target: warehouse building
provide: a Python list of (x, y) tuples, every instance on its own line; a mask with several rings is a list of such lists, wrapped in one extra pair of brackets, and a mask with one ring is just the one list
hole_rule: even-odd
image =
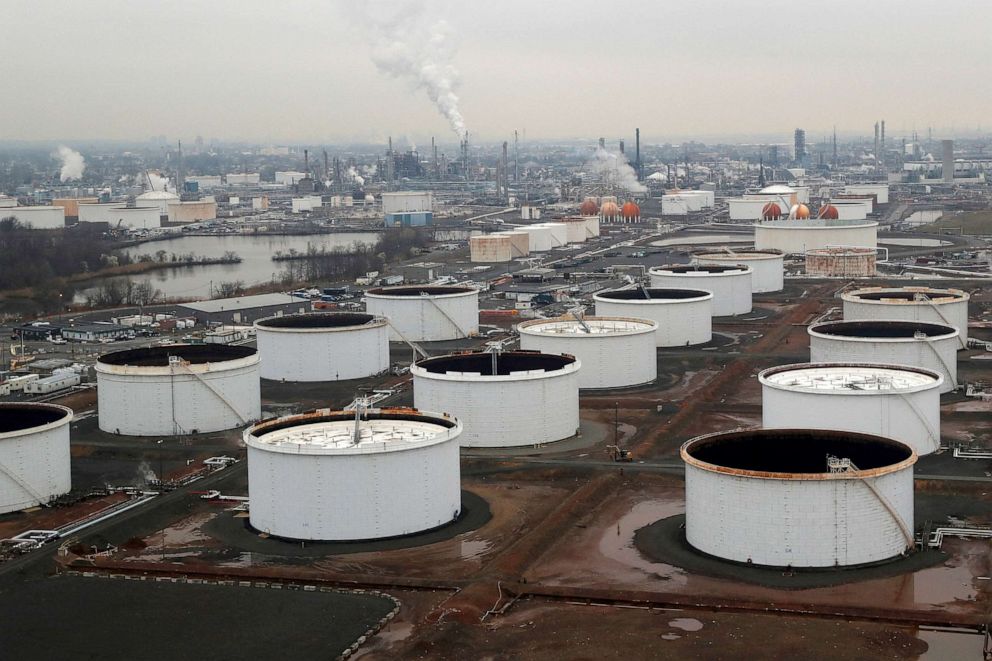
[(383, 193), (382, 199), (385, 227), (428, 226), (433, 225), (433, 197), (431, 192), (396, 192), (394, 193)]
[(206, 325), (227, 324), (249, 324), (266, 317), (305, 313), (311, 311), (311, 302), (282, 293), (273, 293), (185, 303), (176, 306), (178, 316), (187, 316), (195, 318), (198, 324)]

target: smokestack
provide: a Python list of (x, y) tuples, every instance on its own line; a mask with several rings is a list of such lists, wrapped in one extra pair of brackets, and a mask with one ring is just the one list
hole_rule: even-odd
[(876, 167), (879, 163), (880, 133), (880, 127), (877, 121), (874, 126), (874, 155), (875, 161)]
[(438, 165), (438, 160), (437, 149), (434, 135), (431, 139), (432, 159), (432, 174), (435, 179), (439, 178)]
[(508, 144), (506, 140), (502, 144), (502, 160), (501, 164), (502, 180), (502, 196), (505, 202), (508, 203), (509, 194), (508, 193)]
[(943, 156), (942, 160), (943, 174), (943, 181), (946, 183), (953, 183), (954, 177), (954, 140), (942, 140), (942, 144)]
[(599, 148), (601, 149), (605, 149), (605, 138), (601, 137), (599, 139)]
[(837, 166), (837, 139), (836, 126), (834, 126), (833, 133), (833, 154), (832, 165), (835, 169)]
[(884, 168), (885, 162), (885, 155), (886, 151), (885, 138), (885, 120), (881, 120), (880, 147), (880, 156), (881, 162)]
[(305, 164), (305, 176), (309, 177), (310, 173), (309, 166), (308, 152), (308, 148), (304, 150)]
[(518, 132), (516, 129), (514, 132), (514, 182), (519, 184), (519, 160), (518, 137)]
[(324, 174), (325, 181), (330, 179), (330, 174), (328, 166), (328, 155), (326, 149), (323, 152)]
[(625, 155), (625, 144), (623, 139), (619, 139), (619, 150), (621, 154)]
[(635, 167), (638, 181), (642, 181), (642, 172), (640, 150), (640, 128), (635, 128)]
[(392, 156), (393, 152), (392, 139), (390, 135), (388, 138), (388, 154)]

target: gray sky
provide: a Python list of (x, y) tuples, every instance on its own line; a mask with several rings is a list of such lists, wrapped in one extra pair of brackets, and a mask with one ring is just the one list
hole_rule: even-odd
[[(885, 118), (891, 137), (933, 126), (935, 135), (988, 129), (987, 111), (992, 105), (992, 3), (919, 0), (736, 1), (682, 0), (500, 0), (422, 1), (425, 19), (446, 19), (451, 29), (452, 62), (460, 72), (460, 108), (469, 131), (481, 139), (505, 139), (517, 127), (535, 139), (629, 135), (637, 125), (648, 140), (781, 133), (783, 142), (791, 140), (792, 127), (805, 126), (813, 142), (835, 123), (842, 132), (871, 133), (874, 120)], [(379, 140), (407, 135), (420, 144), (434, 134), (450, 142), (455, 136), (422, 89), (380, 72), (373, 62), (369, 23), (353, 3), (261, 0), (158, 1), (144, 0), (4, 0), (0, 5), (0, 78), (4, 91), (0, 105), (0, 140), (176, 137), (292, 141)], [(414, 29), (408, 37), (418, 42), (423, 35)]]

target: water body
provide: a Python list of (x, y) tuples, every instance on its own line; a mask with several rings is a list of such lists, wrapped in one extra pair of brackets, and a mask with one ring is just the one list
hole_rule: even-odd
[(75, 296), (78, 303), (84, 301), (86, 293), (109, 281), (130, 279), (135, 282), (149, 282), (167, 297), (208, 298), (211, 288), (222, 282), (243, 281), (248, 287), (278, 279), (282, 270), (281, 263), (272, 261), (270, 257), (278, 251), (285, 253), (293, 249), (304, 253), (311, 244), (317, 249), (346, 248), (357, 244), (373, 244), (380, 235), (370, 232), (299, 236), (248, 236), (244, 235), (186, 236), (171, 240), (145, 243), (123, 250), (130, 255), (153, 254), (159, 250), (180, 254), (191, 252), (204, 257), (221, 257), (226, 251), (233, 251), (242, 258), (242, 263), (184, 267), (159, 270), (132, 276), (117, 276), (92, 281)]

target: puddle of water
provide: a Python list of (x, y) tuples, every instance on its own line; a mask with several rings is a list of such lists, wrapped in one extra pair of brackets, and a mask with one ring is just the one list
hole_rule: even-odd
[(950, 660), (961, 661), (981, 661), (983, 657), (983, 636), (977, 633), (948, 631), (939, 631), (920, 629), (916, 634), (919, 639), (927, 643), (929, 649), (917, 658), (921, 661), (946, 661)]
[(651, 500), (638, 503), (613, 526), (608, 527), (600, 539), (598, 550), (603, 556), (653, 575), (659, 575), (669, 578), (685, 575), (683, 571), (669, 565), (651, 562), (644, 558), (633, 545), (634, 532), (639, 529), (661, 519), (684, 513), (684, 503), (658, 500)]
[(692, 618), (676, 618), (668, 623), (670, 627), (684, 631), (691, 632), (698, 631), (703, 628), (703, 624), (699, 620)]
[(487, 540), (462, 540), (460, 548), (460, 557), (465, 560), (478, 559), (489, 551), (492, 547), (492, 543)]
[(671, 633), (666, 633), (661, 636), (662, 639), (667, 640), (676, 640), (681, 638), (681, 636), (677, 634)]
[(976, 591), (973, 586), (973, 574), (967, 566), (951, 567), (942, 566), (922, 570), (913, 574), (914, 598), (915, 602), (929, 604), (940, 604), (960, 600), (973, 601), (976, 597)]

